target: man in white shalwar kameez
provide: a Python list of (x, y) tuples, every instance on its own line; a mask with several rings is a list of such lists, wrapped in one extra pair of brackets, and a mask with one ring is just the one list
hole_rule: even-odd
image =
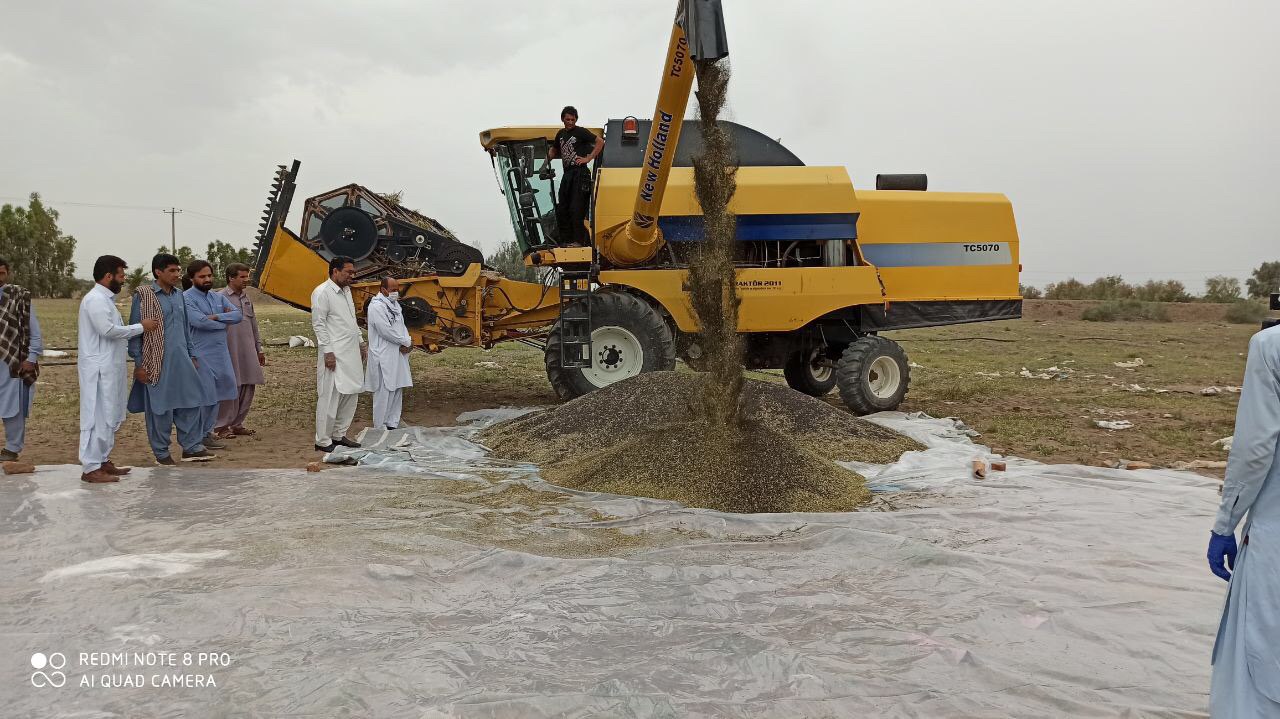
[[(1220, 507), (1211, 534), (1208, 557), (1212, 571), (1230, 583), (1214, 649), (1210, 700), (1211, 716), (1222, 719), (1280, 717), (1280, 461), (1276, 461), (1280, 448), (1280, 326), (1258, 332), (1250, 341), (1245, 374)], [(1239, 545), (1235, 544), (1235, 530), (1247, 513)]]
[(396, 278), (383, 278), (379, 293), (371, 300), (366, 313), (366, 321), (369, 332), (367, 376), (365, 390), (373, 393), (373, 426), (377, 428), (396, 429), (400, 423), (404, 388), (413, 386), (408, 356), (412, 349), (412, 340), (405, 324), (399, 300), (399, 283)]
[(338, 256), (329, 262), (329, 279), (314, 289), (311, 298), (311, 314), (318, 350), (317, 379), (317, 397), (315, 450), (330, 452), (337, 445), (356, 447), (361, 446), (345, 436), (354, 417), (359, 394), (364, 386), (365, 376), (363, 361), (366, 350), (357, 321), (350, 286), (355, 270), (352, 258)]
[(115, 466), (109, 459), (115, 440), (115, 434), (125, 418), (128, 389), (126, 373), (127, 342), (129, 338), (157, 328), (157, 320), (147, 319), (133, 325), (124, 325), (113, 299), (124, 283), (126, 264), (120, 258), (108, 255), (97, 258), (94, 268), (95, 284), (82, 298), (78, 318), (77, 366), (80, 395), (80, 429), (79, 456), (82, 466), (82, 480), (92, 483), (115, 482), (130, 469)]

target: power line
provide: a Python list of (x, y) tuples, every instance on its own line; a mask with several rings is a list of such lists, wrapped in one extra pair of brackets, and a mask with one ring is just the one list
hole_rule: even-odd
[[(167, 213), (174, 208), (165, 208), (160, 206), (133, 205), (55, 200), (41, 197), (41, 201), (49, 205), (55, 205), (110, 209), (117, 209), (154, 212), (159, 211)], [(254, 226), (252, 222), (233, 219), (194, 210), (187, 209), (183, 212), (205, 219), (248, 227)], [(29, 197), (9, 196), (0, 196), (0, 200), (6, 200), (27, 201)]]
[(218, 216), (192, 210), (186, 210), (189, 214), (203, 218), (243, 226), (253, 226), (253, 223)]
[[(126, 205), (102, 203), (76, 202), (70, 201), (53, 200), (42, 197), (39, 199), (46, 204), (55, 204), (67, 206), (75, 206), (99, 208), (122, 209), (144, 211), (154, 211), (158, 210), (162, 211), (166, 208), (155, 206)], [(0, 200), (10, 200), (25, 201), (30, 197), (7, 196), (0, 196)]]

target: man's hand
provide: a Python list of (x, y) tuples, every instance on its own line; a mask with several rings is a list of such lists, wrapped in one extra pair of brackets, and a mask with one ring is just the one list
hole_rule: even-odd
[[(1211, 537), (1208, 549), (1208, 562), (1212, 572), (1224, 580), (1229, 581), (1234, 570), (1234, 564), (1237, 554), (1237, 546), (1234, 534), (1225, 536), (1211, 532)], [(1226, 561), (1226, 566), (1224, 566), (1224, 557)]]
[(575, 160), (575, 164), (580, 166), (588, 164), (591, 162), (591, 159), (587, 157), (577, 157)]
[(368, 351), (366, 344), (361, 344), (360, 349), (362, 360), (362, 362), (367, 361)]
[(159, 321), (155, 319), (142, 319), (140, 323), (145, 331), (143, 332), (148, 332), (156, 330), (160, 325)]
[(257, 356), (260, 366), (266, 366), (267, 364), (266, 355), (262, 352), (258, 352)]
[(400, 354), (409, 354), (412, 350), (412, 346), (407, 346), (403, 345), (399, 347)]
[(211, 314), (207, 316), (207, 318), (212, 321), (219, 321), (219, 316), (216, 314)]
[(141, 367), (137, 367), (134, 372), (134, 376), (137, 381), (144, 383), (149, 383), (150, 379), (149, 374), (145, 368)]
[(326, 369), (330, 371), (336, 370), (336, 358), (335, 354), (331, 352), (324, 353), (324, 364)]
[(193, 357), (192, 358), (192, 363), (194, 368), (199, 369), (199, 362), (197, 358)]
[(36, 362), (24, 361), (20, 365), (19, 370), (17, 375), (26, 386), (30, 386), (37, 381), (39, 374), (39, 366)]

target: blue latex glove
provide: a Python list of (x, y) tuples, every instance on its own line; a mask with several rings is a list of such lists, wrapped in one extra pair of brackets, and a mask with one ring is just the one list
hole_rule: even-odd
[[(1227, 570), (1234, 571), (1234, 564), (1237, 554), (1237, 543), (1233, 534), (1225, 536), (1211, 532), (1211, 537), (1208, 549), (1208, 563), (1213, 573), (1223, 579), (1229, 581), (1232, 573)], [(1226, 566), (1224, 566), (1224, 557), (1226, 561)]]

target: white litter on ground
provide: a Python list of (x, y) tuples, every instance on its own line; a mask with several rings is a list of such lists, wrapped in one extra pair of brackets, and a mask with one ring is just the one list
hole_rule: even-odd
[(295, 335), (290, 337), (288, 341), (288, 346), (291, 348), (297, 348), (301, 347), (308, 348), (313, 348), (316, 346), (314, 341), (310, 338), (303, 336), (299, 336)]
[(1094, 425), (1100, 428), (1114, 431), (1130, 429), (1135, 425), (1132, 422), (1127, 420), (1118, 420), (1114, 421), (1108, 420), (1095, 420)]
[(1137, 358), (1127, 361), (1118, 361), (1113, 363), (1115, 367), (1132, 370), (1142, 366), (1146, 363), (1142, 358)]

